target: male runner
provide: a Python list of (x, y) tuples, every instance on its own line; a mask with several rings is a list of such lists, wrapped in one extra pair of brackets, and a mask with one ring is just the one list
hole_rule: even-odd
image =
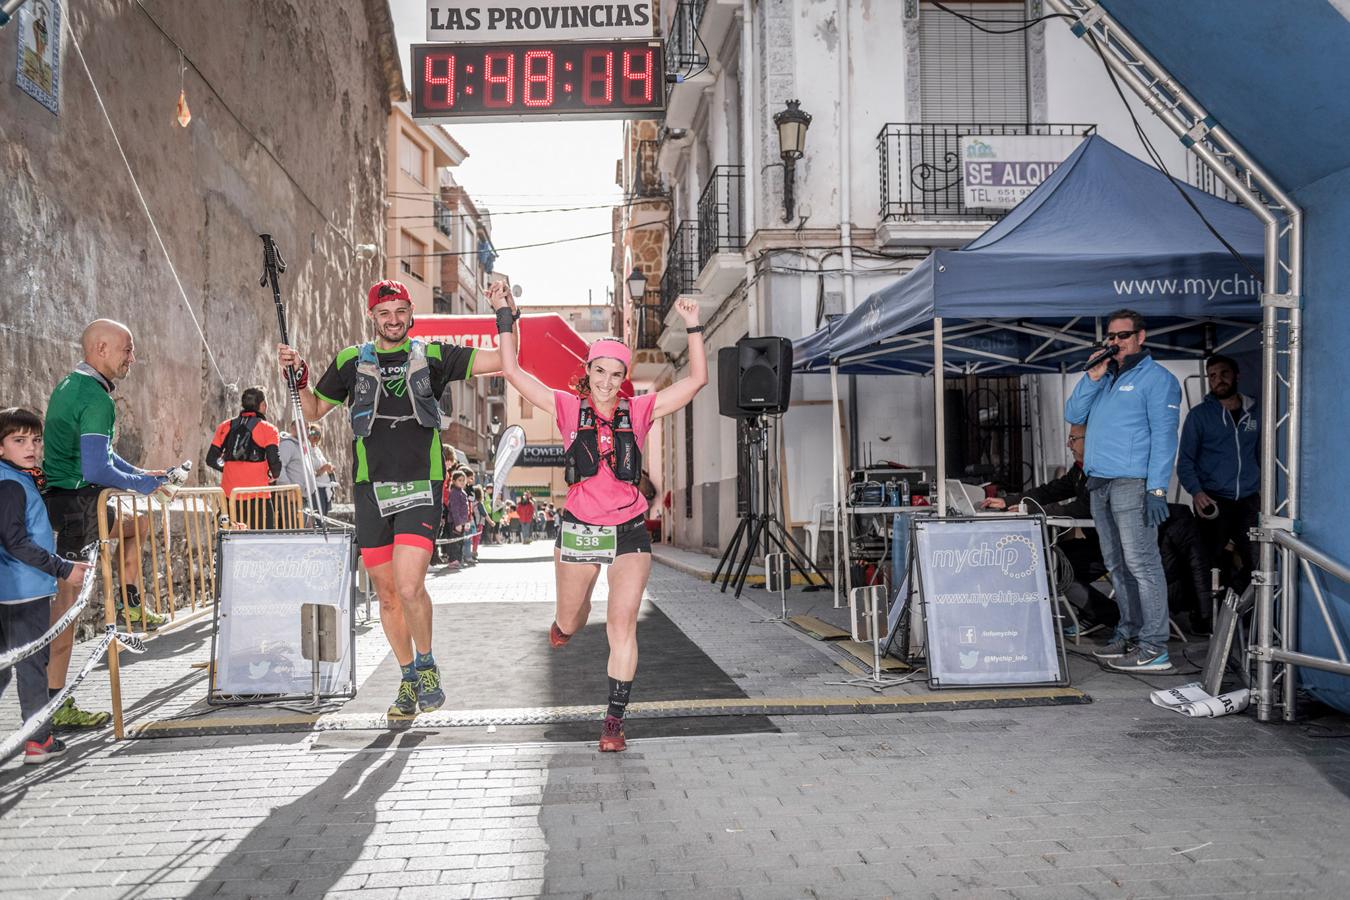
[(424, 583), (441, 514), (442, 483), (445, 477), (439, 432), (443, 424), (439, 400), (449, 382), (500, 371), (500, 353), (407, 338), (414, 316), (410, 297), (404, 284), (388, 280), (375, 283), (367, 293), (368, 313), (376, 333), (375, 341), (342, 349), (315, 386), (308, 387), (308, 367), (295, 348), (279, 344), (279, 365), (299, 371), (301, 405), (307, 421), (315, 421), (345, 402), (354, 434), (354, 495), (358, 546), (380, 601), (381, 624), (403, 674), (389, 717), (407, 717), (439, 709), (445, 699), (431, 649), (432, 608)]

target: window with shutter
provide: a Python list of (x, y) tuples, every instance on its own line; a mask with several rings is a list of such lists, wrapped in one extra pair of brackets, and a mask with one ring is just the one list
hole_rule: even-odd
[[(1024, 32), (994, 35), (978, 30), (969, 23), (926, 2), (921, 6), (919, 51), (921, 115), (925, 123), (1022, 123), (1028, 121), (1027, 58)], [(948, 8), (981, 20), (981, 24), (993, 30), (1008, 30), (1026, 19), (1025, 5), (1021, 2), (987, 3), (944, 3)]]

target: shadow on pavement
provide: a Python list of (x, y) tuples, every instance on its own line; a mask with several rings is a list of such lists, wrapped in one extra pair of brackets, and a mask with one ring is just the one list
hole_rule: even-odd
[(411, 756), (406, 751), (417, 748), (424, 736), (416, 732), (400, 734), (388, 733), (378, 735), (369, 744), (343, 761), (332, 775), (296, 799), (277, 808), (260, 821), (214, 869), (201, 878), (187, 898), (214, 896), (223, 886), (228, 893), (248, 894), (248, 890), (237, 891), (244, 883), (268, 880), (279, 881), (296, 880), (295, 895), (322, 896), (346, 873), (373, 834), (377, 821), (376, 804), (397, 782)]

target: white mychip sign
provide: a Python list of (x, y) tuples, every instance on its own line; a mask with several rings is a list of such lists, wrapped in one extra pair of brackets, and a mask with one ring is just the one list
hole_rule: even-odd
[(428, 0), (426, 41), (432, 42), (475, 43), (519, 41), (582, 41), (648, 39), (655, 36), (653, 0), (610, 0), (606, 2), (569, 3), (546, 0)]
[(1009, 209), (1015, 206), (1053, 173), (1060, 163), (1074, 151), (1083, 138), (1078, 135), (962, 135), (960, 143), (961, 171), (965, 205), (969, 208)]

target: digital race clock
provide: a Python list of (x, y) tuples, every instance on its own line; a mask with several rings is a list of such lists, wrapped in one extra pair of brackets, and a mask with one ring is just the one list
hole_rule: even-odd
[(411, 46), (412, 110), (413, 118), (449, 121), (501, 118), (660, 118), (665, 102), (665, 70), (661, 43), (636, 39), (632, 41), (562, 42), (506, 44), (416, 44)]

